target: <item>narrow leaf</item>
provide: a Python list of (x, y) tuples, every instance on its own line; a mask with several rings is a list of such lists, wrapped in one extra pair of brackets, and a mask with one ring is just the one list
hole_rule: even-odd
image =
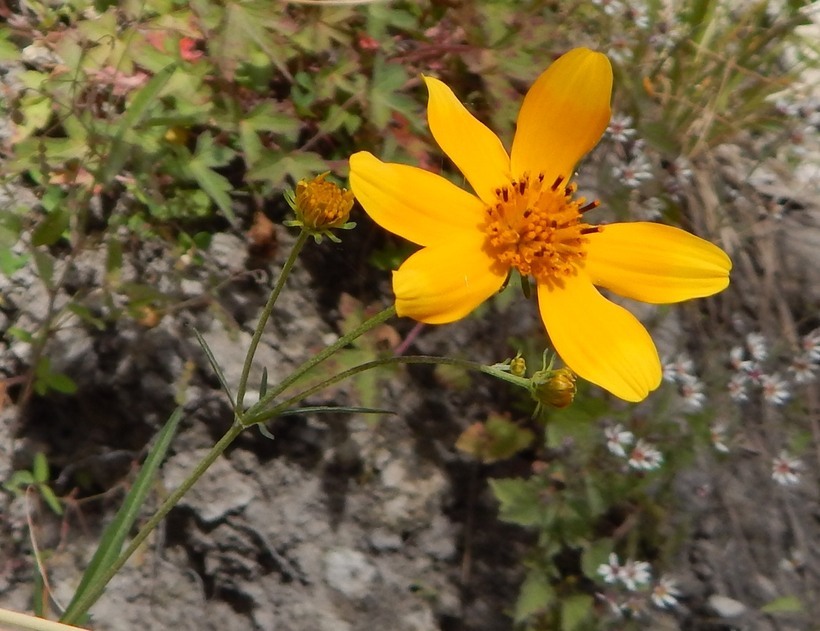
[(73, 597), (60, 621), (73, 625), (86, 612), (77, 610), (76, 604), (80, 599), (97, 581), (101, 575), (117, 558), (150, 490), (157, 472), (169, 448), (182, 416), (182, 407), (175, 409), (160, 432), (123, 504), (103, 534), (99, 546), (89, 564)]
[(222, 371), (216, 359), (207, 343), (198, 330), (194, 328), (193, 331), (199, 343), (206, 355), (217, 377), (231, 404), (232, 409), (236, 409), (236, 403)]

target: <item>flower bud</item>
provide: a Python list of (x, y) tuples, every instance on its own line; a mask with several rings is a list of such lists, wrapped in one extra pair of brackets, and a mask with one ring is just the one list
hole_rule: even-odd
[(576, 393), (575, 375), (567, 368), (561, 368), (550, 372), (549, 376), (542, 381), (533, 379), (532, 395), (539, 405), (548, 406), (555, 408), (563, 408), (569, 406), (572, 402)]
[(325, 181), (327, 173), (323, 173), (311, 180), (302, 180), (297, 183), (295, 195), (295, 210), (297, 217), (308, 230), (319, 231), (341, 227), (347, 223), (354, 199), (352, 191), (342, 189), (334, 183)]

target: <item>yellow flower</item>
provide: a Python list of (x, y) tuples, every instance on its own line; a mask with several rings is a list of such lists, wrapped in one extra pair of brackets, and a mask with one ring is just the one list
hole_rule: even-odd
[(428, 323), (446, 323), (462, 318), (500, 289), (513, 268), (535, 279), (541, 316), (556, 352), (573, 372), (626, 400), (640, 401), (659, 385), (662, 373), (657, 351), (647, 331), (631, 313), (600, 295), (597, 285), (629, 298), (652, 303), (670, 303), (715, 294), (728, 286), (731, 261), (717, 246), (677, 228), (649, 222), (617, 223), (603, 226), (586, 223), (584, 213), (598, 205), (574, 196), (575, 186), (569, 182), (577, 161), (598, 142), (609, 121), (613, 70), (606, 56), (580, 47), (560, 57), (536, 80), (523, 101), (510, 154), (492, 132), (469, 113), (444, 83), (425, 76), (429, 92), (428, 121), (435, 140), (465, 176), (475, 194), (463, 190), (438, 175), (410, 166), (382, 162), (366, 151), (350, 157), (350, 186), (367, 213), (382, 227), (424, 247), (406, 260), (393, 275), (397, 314)]

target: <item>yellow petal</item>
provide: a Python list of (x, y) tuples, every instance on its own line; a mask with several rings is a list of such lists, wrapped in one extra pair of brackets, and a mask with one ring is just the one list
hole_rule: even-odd
[(429, 92), (428, 111), (428, 120), (431, 131), (437, 143), (463, 174), (478, 196), (489, 205), (495, 201), (495, 189), (510, 182), (510, 161), (507, 153), (498, 137), (487, 127), (470, 114), (449, 88), (439, 80), (429, 77), (424, 77)]
[(456, 234), (464, 231), (477, 232), (477, 226), (483, 219), (485, 205), (475, 196), (459, 188), (442, 177), (416, 167), (382, 162), (368, 152), (358, 152), (350, 157), (350, 186), (359, 202), (374, 221), (387, 230), (420, 245), (427, 246), (449, 240)]
[(409, 257), (393, 275), (393, 286), (396, 297), (397, 315), (432, 324), (440, 324), (454, 321), (466, 316), (480, 304), (499, 290), (505, 279), (508, 270), (502, 269), (482, 250), (485, 235), (477, 231), (454, 236), (448, 243), (422, 249)]
[(606, 225), (601, 232), (589, 235), (588, 254), (585, 269), (594, 284), (611, 290), (623, 296), (645, 302), (658, 304), (675, 302), (712, 295), (727, 288), (732, 263), (724, 251), (715, 245), (678, 228), (650, 222), (637, 222)]
[(512, 172), (516, 174), (531, 173), (543, 173), (550, 182), (559, 176), (568, 181), (581, 157), (596, 145), (607, 126), (610, 118), (610, 100), (613, 80), (610, 62), (605, 55), (583, 48), (577, 48), (561, 56), (541, 74), (527, 93), (518, 116), (517, 127), (511, 151)]
[(629, 312), (603, 297), (584, 274), (566, 279), (562, 287), (538, 285), (538, 298), (541, 315), (555, 350), (569, 368), (585, 379), (598, 385), (624, 400), (635, 402), (642, 400), (660, 384), (662, 373), (660, 361), (654, 343), (643, 325)]

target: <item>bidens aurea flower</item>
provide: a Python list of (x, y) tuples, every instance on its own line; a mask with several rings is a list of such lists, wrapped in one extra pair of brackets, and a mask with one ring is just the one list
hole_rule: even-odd
[(513, 269), (535, 279), (541, 316), (556, 352), (573, 372), (626, 400), (640, 401), (659, 385), (662, 373), (657, 351), (646, 329), (626, 310), (603, 297), (594, 286), (603, 287), (629, 298), (655, 303), (670, 303), (713, 294), (727, 287), (731, 261), (721, 249), (680, 229), (653, 223), (594, 225), (586, 222), (584, 214), (598, 205), (574, 196), (576, 186), (570, 182), (577, 161), (597, 143), (609, 123), (613, 72), (605, 55), (579, 47), (558, 58), (532, 85), (521, 106), (510, 154), (496, 135), (469, 113), (443, 82), (425, 76), (429, 92), (428, 119), (434, 139), (462, 172), (476, 194), (461, 189), (444, 178), (416, 167), (382, 162), (366, 151), (350, 156), (350, 188), (370, 216), (383, 227), (423, 247), (405, 261), (392, 277), (398, 315), (429, 323), (446, 323), (461, 319), (501, 288)]

